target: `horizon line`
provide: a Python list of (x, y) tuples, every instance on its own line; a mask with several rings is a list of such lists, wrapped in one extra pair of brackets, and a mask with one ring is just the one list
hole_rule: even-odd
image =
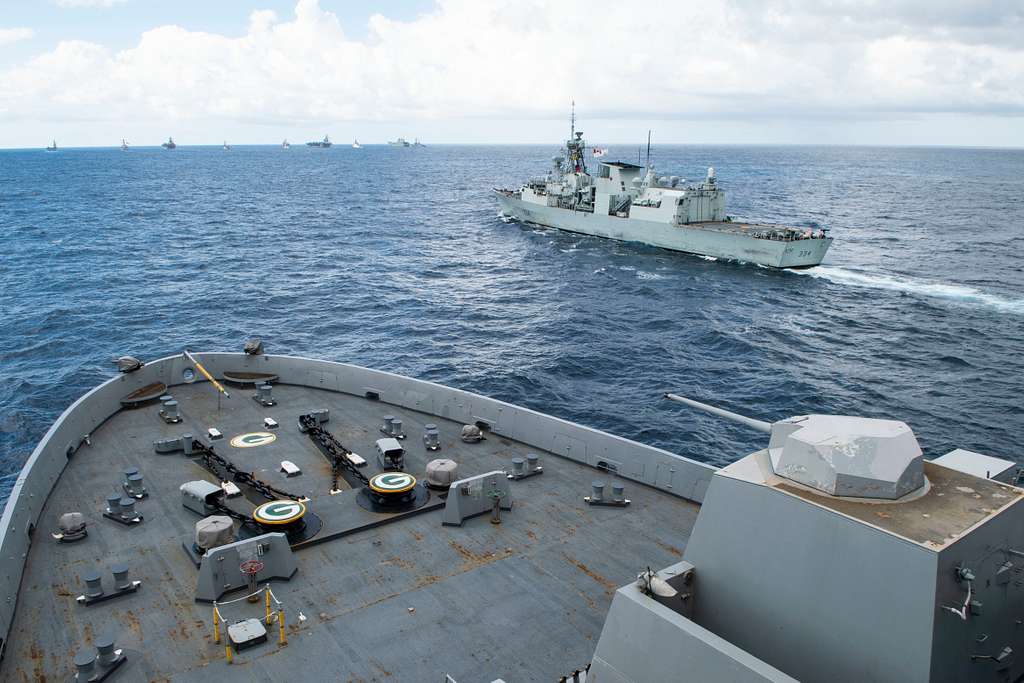
[[(813, 142), (746, 142), (742, 143), (730, 142), (661, 142), (656, 147), (828, 147), (858, 148), (949, 149), (976, 149), (1017, 151), (1024, 150), (1024, 146), (976, 145), (932, 143), (906, 144)], [(441, 146), (501, 146), (506, 147), (551, 146), (562, 143), (540, 142), (441, 142), (423, 143), (422, 147)], [(64, 147), (58, 146), (56, 151), (69, 150), (121, 150), (121, 144), (108, 145), (71, 145)], [(243, 143), (229, 143), (229, 148), (242, 147), (281, 147), (281, 143)], [(176, 148), (221, 148), (224, 143), (214, 143), (176, 144)], [(0, 152), (29, 151), (48, 151), (46, 147), (10, 147), (0, 146)], [(601, 143), (587, 143), (589, 147), (607, 146), (612, 147), (631, 146), (643, 147), (643, 143), (625, 143), (603, 142)], [(161, 149), (162, 143), (136, 145), (129, 143), (128, 149)], [(359, 143), (361, 148), (379, 146), (386, 147), (393, 146), (388, 142), (379, 142)], [(351, 142), (332, 143), (332, 147), (351, 148)], [(309, 146), (304, 141), (289, 145), (300, 148)]]

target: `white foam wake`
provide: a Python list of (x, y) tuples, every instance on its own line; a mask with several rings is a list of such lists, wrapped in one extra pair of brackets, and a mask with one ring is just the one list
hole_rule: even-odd
[(966, 303), (975, 303), (987, 306), (1006, 312), (1024, 315), (1024, 299), (1016, 299), (1003, 297), (966, 285), (918, 280), (912, 278), (876, 273), (864, 272), (829, 266), (820, 266), (806, 270), (790, 271), (804, 275), (825, 279), (839, 284), (893, 290), (923, 296), (948, 299)]

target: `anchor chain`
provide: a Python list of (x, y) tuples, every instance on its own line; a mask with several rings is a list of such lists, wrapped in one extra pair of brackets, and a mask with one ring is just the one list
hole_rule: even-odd
[(347, 472), (360, 483), (365, 486), (369, 484), (369, 479), (347, 458), (352, 452), (343, 445), (331, 434), (319, 426), (319, 422), (313, 414), (299, 416), (299, 423), (329, 462), (332, 470), (332, 491), (338, 491), (338, 477), (343, 476), (343, 470)]
[(270, 485), (255, 477), (252, 473), (241, 470), (228, 460), (198, 440), (193, 440), (193, 452), (198, 452), (203, 465), (210, 471), (224, 480), (230, 479), (236, 483), (244, 485), (254, 490), (268, 500), (287, 499), (301, 501), (305, 497), (296, 495)]

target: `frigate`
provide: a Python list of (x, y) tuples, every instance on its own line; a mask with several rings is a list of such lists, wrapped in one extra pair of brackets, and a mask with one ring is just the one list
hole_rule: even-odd
[(177, 146), (172, 137), (169, 137), (167, 141), (161, 144), (161, 147), (165, 149), (170, 150), (176, 149)]
[(305, 144), (309, 147), (324, 148), (328, 148), (332, 147), (333, 143), (329, 140), (329, 136), (325, 134), (323, 140), (317, 141), (310, 141)]
[(649, 401), (678, 401), (767, 433), (767, 446), (718, 469), (671, 452), (457, 388), (345, 363), (269, 354), (256, 339), (239, 352), (180, 352), (148, 362), (123, 356), (114, 375), (70, 405), (48, 430), (23, 466), (4, 508), (0, 530), (0, 681), (370, 681), (643, 683), (669, 681), (1014, 681), (1023, 675), (1024, 496), (1015, 462), (960, 449), (927, 462), (910, 426), (896, 420), (810, 414), (767, 423), (671, 394)]
[[(598, 161), (596, 176), (589, 172), (586, 159), (587, 146), (582, 132), (575, 129), (575, 115), (573, 111), (568, 139), (545, 176), (530, 179), (518, 189), (494, 189), (502, 215), (529, 223), (600, 237), (640, 243), (710, 258), (740, 261), (778, 268), (807, 268), (820, 264), (832, 242), (827, 229), (820, 227), (800, 227), (736, 221), (725, 212), (725, 192), (718, 184), (714, 168), (708, 168), (703, 182), (691, 184), (677, 176), (661, 176), (650, 163), (649, 142), (647, 163), (643, 165), (620, 161)], [(607, 150), (595, 148), (594, 157), (605, 157)]]
[(400, 137), (393, 141), (388, 141), (388, 146), (405, 147), (409, 147), (412, 145), (404, 137)]

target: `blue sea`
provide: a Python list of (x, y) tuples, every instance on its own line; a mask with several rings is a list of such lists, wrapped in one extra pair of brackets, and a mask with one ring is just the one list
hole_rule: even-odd
[[(5, 499), (20, 467), (53, 420), (78, 396), (114, 374), (113, 357), (127, 353), (146, 359), (192, 350), (240, 350), (246, 337), (261, 336), (269, 352), (320, 357), (375, 367), (490, 395), (722, 466), (765, 444), (764, 436), (662, 399), (670, 390), (768, 421), (813, 412), (896, 418), (910, 423), (929, 458), (959, 447), (1024, 461), (1024, 150), (839, 147), (703, 146), (656, 147), (652, 158), (660, 172), (699, 180), (714, 165), (735, 218), (829, 227), (836, 241), (820, 268), (783, 272), (504, 222), (489, 191), (545, 172), (556, 145), (331, 148), (181, 147), (174, 151), (142, 148), (0, 151), (0, 500)], [(611, 157), (634, 158), (635, 149), (611, 147)]]

